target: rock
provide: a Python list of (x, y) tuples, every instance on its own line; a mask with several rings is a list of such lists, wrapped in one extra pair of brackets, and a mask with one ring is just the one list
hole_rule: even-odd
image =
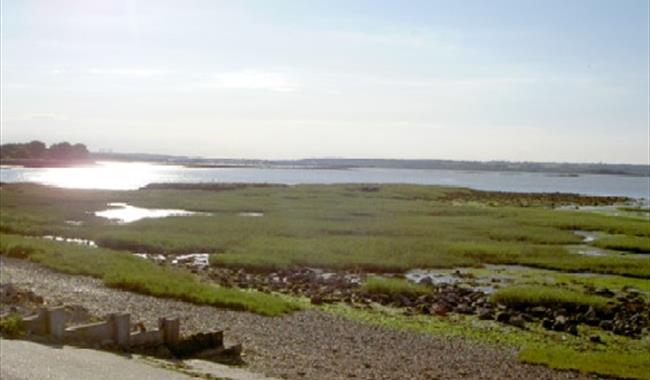
[(430, 309), (427, 305), (423, 304), (418, 304), (415, 309), (418, 313), (426, 315), (430, 314)]
[(507, 323), (513, 326), (520, 328), (525, 328), (525, 323), (524, 319), (520, 316), (518, 315), (514, 315), (516, 316), (512, 316)]
[(492, 310), (488, 308), (480, 308), (478, 311), (478, 318), (482, 320), (489, 320), (493, 319), (494, 314)]
[(569, 333), (575, 336), (579, 335), (578, 334), (578, 331), (577, 324), (573, 323), (575, 324), (569, 324), (566, 330)]
[(468, 305), (464, 303), (460, 304), (455, 308), (455, 310), (456, 312), (462, 314), (471, 314), (473, 313), (473, 309)]
[(612, 330), (614, 325), (613, 324), (611, 320), (603, 320), (599, 322), (599, 327), (605, 330)]
[(497, 313), (496, 318), (497, 321), (503, 323), (508, 323), (511, 317), (511, 314), (505, 311)]
[(412, 305), (412, 304), (411, 300), (407, 297), (403, 295), (397, 295), (396, 298), (396, 303), (401, 307), (408, 307)]
[(568, 326), (566, 317), (562, 315), (558, 315), (553, 322), (552, 326), (552, 330), (557, 331), (566, 331), (566, 330)]
[(594, 343), (602, 343), (601, 337), (598, 335), (594, 334), (589, 337), (590, 341)]
[(442, 304), (440, 303), (436, 303), (431, 306), (430, 310), (430, 314), (434, 315), (443, 316), (447, 316), (448, 310), (449, 309)]
[(535, 317), (531, 315), (526, 313), (522, 313), (521, 316), (525, 322), (532, 322), (536, 320), (536, 318)]
[(559, 315), (555, 317), (555, 322), (557, 322), (565, 324), (567, 322), (567, 318), (563, 315)]
[(531, 314), (536, 316), (539, 317), (545, 316), (547, 313), (547, 308), (542, 306), (537, 306), (530, 308), (529, 311)]
[(588, 310), (584, 313), (584, 318), (586, 323), (590, 324), (597, 324), (598, 322), (598, 316), (596, 310), (592, 307), (590, 306)]
[(554, 321), (551, 328), (554, 332), (555, 331), (561, 332), (566, 330), (566, 324), (563, 323), (558, 321)]
[(601, 288), (594, 292), (594, 294), (599, 295), (605, 297), (612, 297), (616, 294), (610, 290), (606, 288)]

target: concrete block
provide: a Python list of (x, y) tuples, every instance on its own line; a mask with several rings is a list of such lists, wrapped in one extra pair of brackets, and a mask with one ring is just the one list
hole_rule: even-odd
[(170, 347), (177, 346), (180, 339), (180, 322), (178, 318), (171, 319), (169, 318), (161, 318), (159, 321), (159, 327), (163, 334), (163, 339), (165, 344)]
[(113, 341), (120, 347), (129, 347), (130, 329), (130, 314), (122, 313), (120, 314), (111, 314), (110, 321), (112, 325)]
[(87, 344), (100, 344), (100, 345), (112, 343), (114, 342), (113, 331), (113, 327), (110, 321), (92, 323), (70, 327), (65, 330), (65, 339), (69, 341), (80, 342)]
[(63, 339), (65, 328), (65, 324), (66, 318), (65, 311), (64, 307), (56, 307), (47, 309), (47, 313), (48, 333), (56, 339)]
[(129, 342), (131, 347), (144, 346), (158, 346), (163, 344), (163, 335), (162, 331), (156, 329), (156, 330), (133, 333), (130, 335)]
[(44, 309), (40, 309), (38, 314), (26, 317), (23, 320), (26, 330), (28, 334), (42, 335), (48, 335), (47, 313)]

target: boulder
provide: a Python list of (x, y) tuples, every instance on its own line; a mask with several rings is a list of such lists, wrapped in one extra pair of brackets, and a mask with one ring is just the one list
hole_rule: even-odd
[(590, 341), (594, 343), (602, 343), (601, 337), (599, 335), (595, 334), (589, 337)]
[(503, 311), (496, 314), (496, 320), (499, 322), (504, 323), (508, 323), (511, 318), (511, 314), (510, 313), (506, 311)]
[(478, 310), (478, 318), (482, 320), (489, 320), (493, 319), (494, 315), (494, 313), (492, 309), (483, 307)]
[(507, 323), (513, 326), (520, 328), (525, 328), (525, 322), (523, 318), (519, 315), (513, 315), (507, 322)]

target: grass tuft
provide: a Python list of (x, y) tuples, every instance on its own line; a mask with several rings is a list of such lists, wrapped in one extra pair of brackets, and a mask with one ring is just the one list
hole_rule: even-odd
[(498, 290), (492, 295), (491, 300), (496, 303), (501, 303), (516, 308), (521, 308), (529, 306), (578, 306), (580, 305), (591, 306), (597, 309), (602, 309), (606, 307), (608, 299), (603, 297), (584, 294), (584, 293), (572, 290), (547, 286), (513, 286), (515, 287), (503, 288)]

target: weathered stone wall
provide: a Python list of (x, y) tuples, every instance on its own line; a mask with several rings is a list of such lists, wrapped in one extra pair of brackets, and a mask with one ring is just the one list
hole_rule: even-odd
[(129, 338), (130, 344), (132, 346), (157, 346), (163, 344), (163, 335), (162, 331), (158, 330), (153, 330), (151, 331), (144, 331), (131, 334)]
[(223, 344), (223, 331), (217, 331), (197, 334), (181, 339), (180, 332), (180, 322), (178, 318), (159, 318), (159, 329), (131, 333), (130, 315), (123, 313), (111, 314), (102, 322), (90, 323), (68, 327), (65, 326), (69, 321), (66, 315), (64, 307), (39, 309), (38, 314), (24, 319), (28, 334), (47, 335), (58, 341), (98, 345), (112, 345), (127, 349), (133, 347), (145, 346), (152, 347), (163, 345), (169, 348), (171, 352), (178, 356), (189, 356), (208, 351), (239, 354), (242, 347), (236, 346), (226, 350)]
[(99, 344), (109, 344), (113, 342), (113, 333), (112, 324), (108, 322), (99, 322), (97, 323), (93, 323), (76, 326), (65, 329), (64, 339), (77, 342), (91, 342)]

